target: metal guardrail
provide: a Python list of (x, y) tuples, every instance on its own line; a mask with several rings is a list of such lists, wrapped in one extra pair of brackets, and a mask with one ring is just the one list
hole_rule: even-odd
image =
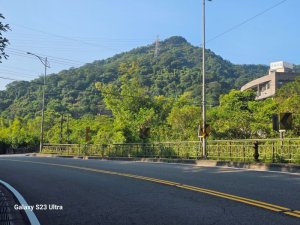
[(199, 142), (166, 142), (162, 143), (133, 143), (121, 144), (99, 145), (77, 144), (45, 144), (43, 147), (43, 153), (57, 154), (62, 155), (89, 156), (112, 157), (144, 157), (167, 158), (199, 158), (198, 154), (199, 152)]
[(208, 157), (211, 159), (223, 160), (240, 161), (254, 161), (254, 144), (257, 140), (258, 145), (259, 160), (265, 162), (300, 163), (300, 139), (283, 139), (285, 140), (277, 139), (258, 139), (256, 140), (243, 140), (221, 141), (210, 141), (210, 144), (208, 146)]
[[(106, 145), (72, 144), (45, 144), (43, 148), (43, 153), (78, 156), (97, 156), (102, 158), (115, 157), (141, 157), (164, 158), (195, 159), (200, 159), (202, 152), (202, 147), (201, 142), (197, 141), (195, 142), (171, 142), (149, 143), (137, 143), (115, 144)], [(257, 141), (258, 145), (259, 161), (266, 162), (300, 163), (300, 139), (252, 139), (248, 140), (210, 140), (207, 144), (207, 159), (224, 160), (249, 162), (254, 161), (254, 142)]]

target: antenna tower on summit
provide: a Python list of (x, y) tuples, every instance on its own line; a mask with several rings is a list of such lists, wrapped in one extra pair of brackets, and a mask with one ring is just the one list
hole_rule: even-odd
[(159, 36), (157, 36), (155, 44), (155, 48), (154, 57), (157, 58), (159, 50)]

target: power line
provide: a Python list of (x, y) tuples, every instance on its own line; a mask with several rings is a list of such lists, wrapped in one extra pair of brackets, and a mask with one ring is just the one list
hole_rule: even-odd
[(0, 79), (8, 80), (15, 81), (24, 82), (28, 82), (29, 84), (33, 83), (34, 84), (43, 85), (45, 84), (33, 81), (26, 81), (12, 78), (0, 76)]
[[(108, 43), (112, 44), (116, 44), (133, 43), (147, 42), (151, 41), (152, 38), (143, 39), (115, 38), (94, 37), (72, 37), (78, 39), (83, 39), (93, 41), (99, 41)], [(43, 41), (50, 41), (51, 43), (56, 42), (63, 42), (65, 46), (66, 45), (73, 46), (75, 45), (68, 40), (63, 40), (60, 38), (54, 39), (55, 37), (50, 39), (50, 37), (33, 35), (30, 34), (20, 34), (20, 32), (18, 37), (11, 37), (10, 40), (12, 41), (16, 40), (17, 41), (21, 41), (31, 43), (33, 38), (36, 39)], [(106, 47), (110, 47), (112, 46), (108, 46)]]
[(12, 78), (4, 77), (0, 76), (0, 79), (2, 79), (14, 81), (19, 81), (17, 80)]
[(91, 46), (96, 47), (107, 48), (107, 49), (116, 51), (117, 49), (112, 48), (102, 45), (100, 45), (88, 42), (73, 38), (61, 35), (59, 35), (51, 33), (36, 29), (31, 28), (26, 26), (13, 23), (10, 23), (20, 27), (37, 32), (43, 33), (48, 35), (64, 39), (69, 40), (80, 43)]
[[(62, 59), (56, 58), (58, 57), (49, 56), (49, 58), (53, 64), (57, 64), (65, 66), (78, 67), (83, 66), (81, 65), (83, 64), (87, 64), (82, 62), (82, 64), (81, 63), (76, 63), (75, 61), (64, 59), (60, 58)], [(7, 50), (7, 54), (8, 53), (11, 55), (27, 58), (31, 58), (30, 59), (33, 57), (27, 55), (25, 51), (19, 52), (15, 51)]]
[[(17, 70), (18, 70), (19, 73), (20, 71), (23, 72), (24, 71), (32, 73), (36, 73), (37, 72), (33, 70), (29, 70), (26, 68), (16, 67), (14, 64), (13, 68), (13, 70), (14, 68), (17, 73), (16, 69)], [(7, 69), (12, 69), (12, 67), (4, 65), (1, 65), (1, 70), (2, 68)]]
[(10, 70), (4, 69), (0, 69), (0, 73), (2, 73), (6, 75), (6, 74), (10, 74), (16, 76), (20, 76), (29, 78), (34, 79), (38, 77), (35, 75), (28, 74), (21, 72)]
[[(53, 56), (41, 54), (40, 55), (44, 57), (48, 57), (52, 61), (60, 63), (74, 64), (72, 65), (79, 64), (85, 64), (85, 62), (83, 62), (75, 60), (69, 59)], [(21, 56), (27, 57), (28, 58), (32, 58), (30, 55), (29, 57), (26, 51), (25, 51), (13, 48), (8, 48), (8, 52)]]
[(249, 18), (243, 21), (242, 22), (235, 25), (219, 34), (210, 39), (205, 42), (207, 43), (213, 41), (218, 38), (238, 28), (251, 21), (260, 16), (277, 7), (287, 1), (288, 0), (283, 0), (279, 2), (264, 10)]

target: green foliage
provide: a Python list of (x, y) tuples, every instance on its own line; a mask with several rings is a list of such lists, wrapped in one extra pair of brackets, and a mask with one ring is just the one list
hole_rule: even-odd
[(187, 105), (186, 106), (180, 107), (174, 107), (171, 112), (168, 118), (167, 119), (168, 123), (171, 127), (170, 131), (173, 135), (174, 139), (179, 140), (197, 140), (197, 131), (199, 123), (200, 114), (200, 110), (199, 107)]
[(4, 52), (6, 51), (4, 51), (6, 47), (9, 42), (7, 38), (3, 37), (3, 32), (7, 32), (10, 28), (8, 24), (3, 24), (1, 20), (6, 18), (0, 13), (0, 63), (1, 63), (3, 58), (5, 59), (9, 56)]
[(222, 96), (220, 100), (220, 106), (210, 109), (208, 118), (211, 122), (213, 128), (213, 132), (212, 134), (213, 138), (220, 139), (226, 138), (235, 139), (262, 138), (270, 137), (272, 134), (272, 123), (271, 116), (275, 113), (277, 109), (277, 105), (273, 99), (267, 99), (263, 101), (255, 101), (256, 92), (250, 91), (246, 91), (242, 92), (237, 90), (232, 90), (227, 94)]
[(150, 127), (155, 119), (155, 112), (153, 108), (153, 100), (145, 87), (142, 86), (138, 72), (139, 72), (139, 67), (134, 63), (130, 65), (126, 64), (121, 64), (119, 69), (121, 75), (119, 79), (119, 84), (110, 84), (96, 83), (96, 86), (100, 91), (104, 97), (104, 101), (108, 109), (112, 111), (115, 119), (114, 121), (114, 125), (118, 132), (124, 136), (123, 141), (130, 142), (137, 142), (141, 140), (139, 136), (139, 130), (145, 127)]
[(30, 120), (26, 122), (20, 118), (16, 118), (12, 120), (6, 120), (2, 118), (1, 117), (0, 132), (0, 142), (5, 143), (10, 146), (14, 148), (16, 148), (22, 146), (32, 145), (33, 146), (37, 144), (39, 139), (38, 134), (39, 136), (39, 133), (35, 123), (31, 120)]
[(288, 132), (288, 136), (300, 136), (300, 113), (299, 115), (300, 109), (300, 103), (299, 105), (300, 99), (300, 77), (293, 82), (288, 83), (283, 86), (278, 92), (275, 99), (279, 107), (279, 112), (289, 112), (293, 113), (293, 130)]

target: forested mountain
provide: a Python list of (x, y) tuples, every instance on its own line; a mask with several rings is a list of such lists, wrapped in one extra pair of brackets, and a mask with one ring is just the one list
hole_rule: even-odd
[[(96, 115), (105, 112), (105, 107), (102, 100), (103, 97), (95, 87), (95, 82), (110, 83), (116, 83), (120, 74), (120, 64), (126, 64), (137, 63), (139, 70), (139, 76), (142, 84), (149, 89), (149, 93), (154, 96), (163, 95), (169, 97), (176, 97), (187, 91), (191, 92), (196, 101), (200, 103), (201, 91), (201, 61), (202, 59), (201, 48), (193, 46), (181, 37), (175, 36), (160, 42), (158, 56), (154, 57), (155, 44), (137, 48), (130, 51), (119, 54), (105, 60), (99, 60), (85, 65), (79, 68), (73, 68), (59, 72), (58, 74), (52, 74), (47, 77), (46, 94), (46, 107), (57, 112), (68, 112), (75, 117), (80, 117), (86, 114)], [(228, 93), (230, 89), (239, 88), (245, 83), (252, 79), (267, 74), (268, 66), (262, 65), (235, 65), (226, 60), (207, 49), (206, 54), (206, 65), (208, 104), (213, 105), (217, 105), (221, 94)], [(17, 116), (28, 118), (33, 118), (37, 115), (40, 115), (43, 77), (29, 82), (25, 81), (16, 81), (9, 84), (6, 90), (0, 92), (0, 108), (1, 116), (5, 118), (13, 118)]]
[[(44, 119), (44, 143), (81, 143), (100, 144), (149, 142), (198, 140), (198, 127), (201, 122), (200, 104), (201, 100), (201, 49), (190, 44), (183, 37), (172, 37), (160, 43), (159, 55), (154, 56), (155, 44), (134, 49), (105, 60), (96, 61), (78, 68), (73, 68), (47, 76), (46, 95), (46, 106)], [(293, 112), (293, 129), (285, 134), (290, 137), (296, 137), (300, 135), (299, 99), (300, 79), (283, 86), (276, 96), (262, 101), (255, 101), (255, 91), (239, 91), (230, 89), (238, 89), (246, 82), (267, 73), (268, 67), (263, 65), (235, 65), (215, 54), (207, 49), (206, 55), (207, 93), (207, 122), (211, 127), (210, 139), (266, 138), (279, 136), (272, 128), (272, 114), (277, 114), (281, 112)], [(25, 81), (13, 82), (7, 86), (6, 90), (0, 92), (0, 151), (38, 145), (40, 139), (42, 86), (43, 77), (29, 82)], [(87, 127), (90, 131), (90, 141), (85, 140)], [(296, 66), (294, 70), (298, 71), (300, 67)]]

